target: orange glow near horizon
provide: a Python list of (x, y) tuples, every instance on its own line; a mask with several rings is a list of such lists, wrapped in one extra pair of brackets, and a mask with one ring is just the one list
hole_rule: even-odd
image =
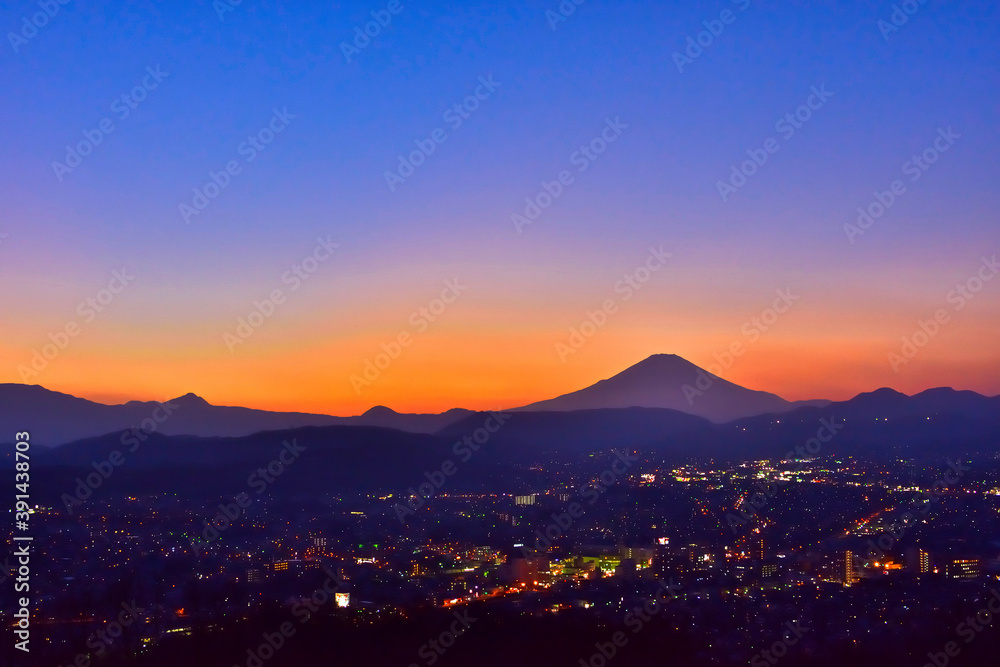
[[(415, 326), (413, 314), (441, 293), (443, 279), (426, 277), (424, 269), (404, 269), (376, 278), (364, 275), (349, 283), (333, 275), (290, 297), (279, 313), (230, 351), (223, 339), (262, 291), (241, 286), (239, 296), (196, 291), (190, 304), (174, 294), (166, 307), (159, 291), (137, 284), (34, 375), (26, 378), (19, 372), (49, 340), (65, 321), (35, 313), (35, 302), (27, 299), (0, 321), (0, 382), (29, 383), (97, 401), (166, 400), (191, 392), (213, 404), (353, 416), (381, 404), (401, 412), (438, 412), (455, 407), (474, 409), (512, 408), (575, 391), (612, 376), (656, 353), (672, 353), (746, 388), (774, 393), (788, 400), (822, 399), (841, 400), (887, 386), (911, 395), (939, 385), (1000, 395), (1000, 303), (981, 296), (955, 317), (895, 373), (887, 358), (944, 300), (941, 294), (902, 302), (891, 290), (802, 280), (801, 298), (762, 333), (755, 333), (753, 323), (775, 300), (775, 288), (743, 285), (737, 271), (706, 275), (695, 265), (658, 276), (631, 299), (618, 298), (618, 310), (576, 351), (560, 355), (557, 349), (614, 291), (616, 272), (566, 281), (565, 289), (539, 291), (540, 275), (522, 272), (506, 277), (502, 269), (490, 265), (431, 325)], [(411, 340), (369, 385), (352, 386), (352, 376), (363, 377), (366, 366), (405, 332)], [(69, 316), (80, 297), (68, 291), (59, 310)], [(436, 268), (436, 275), (471, 275), (467, 267)], [(726, 353), (736, 343), (744, 352), (728, 360)], [(864, 283), (868, 275), (849, 278)]]
[[(580, 389), (612, 376), (654, 353), (675, 353), (744, 387), (775, 393), (791, 401), (815, 398), (842, 400), (886, 385), (910, 395), (935, 386), (951, 386), (995, 396), (1000, 375), (1000, 356), (985, 364), (978, 358), (964, 358), (947, 350), (924, 350), (897, 375), (887, 365), (885, 348), (853, 340), (806, 342), (762, 339), (726, 366), (717, 366), (727, 344), (708, 347), (689, 341), (643, 346), (609, 332), (590, 341), (564, 363), (559, 360), (552, 341), (561, 339), (554, 331), (539, 345), (517, 337), (491, 333), (473, 338), (456, 331), (421, 338), (406, 349), (368, 385), (352, 386), (351, 377), (363, 378), (367, 358), (372, 360), (381, 348), (355, 339), (297, 350), (270, 350), (255, 354), (206, 356), (194, 350), (178, 350), (160, 357), (98, 349), (70, 352), (26, 382), (103, 403), (120, 403), (130, 400), (167, 400), (192, 391), (215, 405), (234, 405), (268, 410), (347, 415), (359, 414), (376, 405), (385, 405), (399, 412), (439, 412), (455, 407), (474, 409), (513, 408)], [(23, 361), (0, 347), (0, 358), (10, 369)], [(836, 357), (818, 354), (817, 347), (838, 350)]]

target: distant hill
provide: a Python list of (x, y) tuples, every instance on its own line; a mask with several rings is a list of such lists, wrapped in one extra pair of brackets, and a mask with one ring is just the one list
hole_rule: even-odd
[(451, 456), (451, 442), (435, 436), (374, 427), (335, 425), (260, 432), (240, 437), (167, 436), (155, 434), (133, 447), (117, 433), (83, 440), (35, 453), (35, 466), (42, 471), (34, 488), (45, 499), (53, 503), (64, 493), (73, 493), (79, 476), (94, 473), (93, 462), (107, 461), (114, 450), (120, 452), (125, 462), (100, 484), (101, 493), (140, 494), (174, 493), (193, 497), (207, 495), (233, 496), (256, 487), (250, 476), (279, 457), (288, 442), (294, 445), (274, 482), (268, 485), (269, 493), (287, 497), (303, 493), (322, 493), (405, 488), (423, 483), (422, 471), (439, 467), (444, 457)]
[(134, 401), (119, 405), (107, 405), (49, 390), (37, 385), (0, 384), (0, 434), (9, 434), (10, 439), (18, 431), (30, 431), (33, 444), (51, 446), (137, 427), (168, 435), (229, 436), (243, 436), (267, 430), (277, 430), (311, 426), (345, 425), (376, 426), (420, 433), (434, 432), (466, 416), (471, 411), (456, 409), (440, 414), (419, 415), (401, 414), (384, 407), (373, 408), (360, 416), (348, 417), (292, 412), (273, 412), (240, 407), (216, 406), (191, 393), (162, 403)]
[[(286, 441), (303, 446), (301, 456), (268, 491), (288, 498), (311, 493), (372, 492), (402, 493), (450, 460), (462, 471), (447, 481), (449, 490), (509, 491), (513, 488), (539, 488), (559, 483), (563, 473), (556, 460), (589, 461), (594, 454), (630, 449), (649, 452), (662, 461), (779, 459), (816, 436), (822, 424), (834, 425), (834, 438), (824, 426), (821, 456), (850, 454), (869, 460), (923, 459), (945, 466), (947, 459), (995, 458), (1000, 449), (1000, 397), (988, 398), (972, 392), (936, 389), (910, 397), (885, 388), (824, 406), (804, 406), (782, 414), (759, 415), (722, 424), (664, 408), (625, 408), (556, 412), (505, 412), (502, 426), (478, 441), (480, 449), (471, 457), (456, 456), (456, 445), (489, 424), (487, 413), (471, 413), (430, 435), (380, 427), (343, 425), (297, 427), (236, 437), (209, 437), (152, 435), (130, 452), (121, 432), (85, 439), (33, 454), (41, 496), (54, 501), (77, 484), (77, 478), (94, 472), (93, 462), (106, 461), (116, 449), (124, 454), (125, 462), (101, 487), (101, 493), (173, 493), (196, 496), (234, 494), (247, 489), (249, 475), (275, 458)], [(0, 469), (13, 467), (12, 447), (0, 455)]]
[(748, 389), (712, 375), (677, 355), (658, 353), (609, 378), (583, 389), (516, 409), (516, 411), (567, 411), (631, 407), (664, 408), (699, 416), (718, 423), (760, 414), (780, 414), (805, 405), (825, 405), (829, 401), (790, 402), (774, 394)]
[[(683, 445), (700, 441), (710, 437), (714, 431), (713, 424), (705, 419), (673, 410), (658, 408), (620, 408), (584, 410), (565, 412), (505, 412), (509, 418), (484, 448), (510, 458), (529, 457), (536, 452), (573, 452), (578, 453), (632, 447), (679, 450)], [(484, 419), (479, 415), (473, 415), (448, 426), (436, 435), (457, 440), (481, 427)]]
[[(617, 446), (658, 444), (674, 451), (695, 441), (714, 442), (711, 435), (730, 431), (709, 428), (713, 424), (739, 424), (749, 432), (762, 428), (774, 428), (779, 416), (788, 424), (811, 423), (830, 413), (842, 419), (854, 419), (877, 426), (922, 420), (922, 429), (912, 435), (919, 440), (947, 421), (954, 422), (956, 433), (981, 434), (982, 428), (1000, 421), (1000, 397), (988, 397), (969, 391), (935, 387), (910, 397), (885, 387), (836, 404), (824, 400), (791, 402), (771, 393), (751, 390), (714, 376), (676, 355), (658, 354), (584, 389), (507, 411), (514, 415), (497, 439), (512, 455), (531, 448), (582, 451)], [(239, 437), (261, 432), (325, 426), (365, 426), (452, 438), (479, 427), (484, 414), (457, 408), (438, 414), (402, 414), (380, 405), (358, 416), (348, 417), (292, 412), (273, 412), (240, 407), (216, 406), (191, 393), (162, 403), (133, 401), (120, 405), (105, 405), (32, 385), (0, 384), (0, 442), (13, 440), (13, 433), (28, 430), (34, 444), (54, 446), (138, 428), (168, 436)], [(740, 452), (740, 440), (726, 436), (719, 450)]]
[(434, 433), (471, 415), (476, 415), (475, 411), (458, 408), (454, 408), (439, 414), (408, 414), (396, 412), (389, 408), (382, 406), (376, 406), (357, 417), (342, 418), (344, 424), (390, 428), (415, 433)]

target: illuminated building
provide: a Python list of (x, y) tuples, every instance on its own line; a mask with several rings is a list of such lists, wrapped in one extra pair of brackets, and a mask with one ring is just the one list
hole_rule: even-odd
[(841, 581), (846, 586), (850, 586), (856, 581), (855, 570), (854, 556), (852, 551), (848, 550), (843, 553), (843, 560), (841, 564), (842, 571), (841, 574)]
[(653, 560), (655, 553), (654, 549), (650, 547), (631, 547), (621, 546), (619, 550), (619, 555), (622, 560), (629, 559), (633, 560), (637, 563), (648, 563)]
[(980, 564), (978, 559), (959, 558), (952, 558), (946, 565), (946, 576), (951, 579), (974, 579), (979, 577), (981, 571)]

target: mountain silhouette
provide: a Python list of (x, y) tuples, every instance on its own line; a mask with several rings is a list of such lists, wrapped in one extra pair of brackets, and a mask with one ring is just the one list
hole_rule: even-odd
[(169, 435), (222, 436), (229, 437), (244, 436), (259, 432), (314, 426), (346, 425), (383, 427), (419, 433), (432, 433), (466, 416), (470, 411), (456, 409), (437, 415), (415, 415), (398, 413), (387, 408), (375, 408), (355, 418), (295, 412), (274, 412), (240, 407), (214, 406), (192, 392), (164, 402), (148, 401), (130, 401), (121, 405), (108, 405), (49, 390), (37, 385), (0, 384), (0, 433), (12, 434), (22, 431), (30, 432), (33, 444), (51, 446), (135, 428), (150, 433)]
[[(889, 388), (862, 393), (847, 401), (835, 403), (823, 400), (790, 402), (774, 394), (748, 389), (713, 375), (678, 356), (658, 353), (607, 379), (578, 391), (506, 411), (519, 415), (499, 439), (527, 447), (551, 443), (561, 446), (569, 440), (597, 449), (612, 441), (615, 446), (656, 441), (661, 436), (686, 437), (703, 430), (708, 422), (722, 424), (746, 419), (748, 424), (768, 424), (775, 415), (786, 415), (791, 421), (812, 421), (830, 412), (843, 419), (924, 421), (939, 416), (970, 422), (995, 422), (1000, 414), (1000, 398), (946, 388), (932, 388), (911, 397)], [(481, 413), (455, 408), (439, 414), (403, 414), (384, 406), (373, 407), (360, 416), (346, 417), (295, 412), (274, 412), (241, 407), (215, 406), (192, 392), (164, 402), (132, 401), (119, 405), (108, 405), (49, 390), (37, 385), (0, 384), (0, 435), (29, 431), (34, 444), (52, 446), (135, 429), (166, 436), (241, 437), (261, 432), (325, 426), (362, 426), (455, 437), (482, 417)], [(531, 419), (530, 413), (546, 413)]]
[(702, 417), (718, 423), (755, 415), (784, 413), (805, 405), (825, 405), (828, 401), (809, 401), (791, 402), (771, 393), (747, 389), (711, 374), (685, 359), (673, 354), (656, 354), (607, 379), (580, 390), (518, 408), (515, 411), (567, 411), (629, 407), (666, 408)]

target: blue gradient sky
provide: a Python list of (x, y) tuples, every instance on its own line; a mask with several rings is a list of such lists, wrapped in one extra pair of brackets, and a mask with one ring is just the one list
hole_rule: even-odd
[[(559, 3), (410, 3), (348, 64), (339, 47), (385, 3), (279, 3), (245, 0), (221, 21), (211, 3), (68, 3), (16, 53), (6, 38), (0, 52), (4, 133), (0, 259), (0, 381), (24, 381), (102, 400), (163, 398), (194, 390), (213, 402), (351, 414), (379, 402), (403, 410), (524, 403), (579, 388), (656, 352), (674, 352), (706, 367), (772, 299), (775, 289), (791, 287), (802, 300), (723, 374), (728, 379), (793, 398), (842, 398), (886, 384), (908, 391), (946, 384), (1000, 394), (1000, 280), (991, 282), (910, 362), (894, 373), (886, 356), (998, 247), (998, 19), (995, 2), (928, 2), (886, 41), (876, 24), (892, 14), (892, 3), (780, 4), (586, 2), (553, 31), (545, 15)], [(940, 126), (962, 136), (869, 231), (849, 244), (843, 229), (913, 154), (931, 145)], [(222, 336), (327, 235), (342, 246), (251, 338), (230, 353)], [(555, 349), (622, 278), (662, 244), (674, 258), (587, 343), (563, 362)], [(812, 86), (824, 84), (834, 95), (735, 195), (723, 203), (715, 183), (775, 133), (775, 120), (804, 103)], [(598, 134), (608, 116), (629, 127), (522, 235), (509, 218), (569, 163), (572, 152)], [(297, 117), (190, 225), (177, 207), (237, 154), (237, 146), (269, 121), (274, 107)], [(349, 380), (455, 276), (470, 288), (373, 383), (357, 393)], [(383, 173), (444, 122), (441, 115), (491, 74), (501, 86), (393, 193)], [(122, 266), (137, 279), (38, 374), (25, 379), (18, 370)], [(52, 162), (107, 116), (117, 127), (62, 183), (53, 175)], [(671, 56), (726, 8), (737, 18), (680, 74)], [(157, 65), (170, 75), (123, 121), (112, 114), (111, 103)], [(19, 1), (0, 10), (0, 28), (16, 32), (38, 5)]]

